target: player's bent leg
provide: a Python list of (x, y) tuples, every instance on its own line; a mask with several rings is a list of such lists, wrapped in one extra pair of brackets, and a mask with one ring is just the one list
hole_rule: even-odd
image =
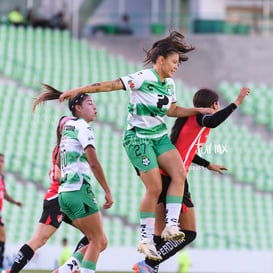
[(86, 251), (84, 256), (84, 260), (89, 260), (95, 262), (97, 261), (100, 253), (102, 251), (107, 247), (107, 238), (103, 230), (102, 220), (100, 212), (96, 212), (96, 213), (89, 215), (85, 217), (76, 219), (73, 221), (73, 225), (77, 226), (85, 235), (89, 239), (89, 243), (87, 246)]
[(184, 240), (185, 235), (180, 229), (178, 223), (180, 213), (181, 209), (184, 191), (184, 187), (186, 176), (184, 165), (180, 156), (177, 150), (173, 149), (160, 155), (158, 158), (159, 165), (171, 177), (171, 181), (169, 185), (166, 197), (166, 220), (165, 218), (166, 226), (161, 235), (163, 239), (167, 241), (172, 239), (177, 240)]
[(27, 246), (28, 245), (32, 248), (34, 252), (41, 247), (46, 244), (46, 243), (51, 236), (55, 233), (57, 229), (51, 225), (44, 224), (42, 223), (38, 223), (36, 230), (34, 234), (31, 239), (27, 242)]
[(156, 209), (155, 226), (154, 234), (157, 235), (161, 235), (161, 234), (165, 227), (165, 217), (166, 213), (165, 206), (163, 202), (159, 203), (158, 202)]
[[(179, 250), (183, 249), (186, 245), (190, 244), (196, 237), (196, 232), (194, 231), (183, 230), (184, 234), (186, 235), (184, 240), (177, 240), (161, 241), (161, 243), (160, 244), (156, 246), (157, 251), (160, 255), (162, 258), (161, 260), (157, 261), (147, 258), (145, 260), (145, 265), (148, 266), (149, 271), (146, 272), (158, 273), (159, 264), (168, 259), (172, 256), (176, 254)], [(138, 263), (133, 266), (137, 269), (139, 268), (135, 266), (138, 264)], [(143, 265), (140, 261), (139, 264)], [(134, 270), (137, 272), (135, 269)]]
[(158, 168), (154, 168), (146, 172), (140, 172), (140, 176), (146, 188), (146, 192), (141, 202), (140, 209), (141, 238), (141, 240), (138, 244), (137, 249), (141, 254), (142, 252), (145, 256), (155, 260), (159, 260), (162, 258), (158, 254), (155, 247), (153, 240), (155, 217), (156, 206), (159, 196), (162, 189), (161, 176)]
[[(149, 259), (145, 259), (145, 263), (153, 268), (153, 273), (158, 273), (159, 264), (164, 261), (168, 259), (180, 250), (190, 243), (195, 240), (196, 236), (196, 226), (195, 211), (192, 202), (186, 202), (185, 206), (182, 213), (180, 215), (180, 219), (179, 219), (182, 229), (186, 236), (183, 241), (179, 241), (171, 240), (165, 243), (161, 238), (161, 236), (157, 235), (153, 238), (156, 245), (157, 250), (162, 257), (162, 261), (156, 261)], [(158, 206), (158, 209), (164, 210), (164, 206)], [(159, 229), (156, 234), (160, 234), (161, 230)]]
[(41, 223), (38, 223), (35, 233), (29, 241), (21, 247), (17, 254), (15, 258), (15, 260), (10, 270), (10, 273), (17, 273), (23, 269), (26, 265), (32, 258), (36, 250), (45, 244), (50, 237), (55, 233), (56, 229), (55, 227)]
[(180, 215), (179, 221), (181, 229), (183, 230), (187, 230), (196, 231), (196, 222), (195, 211), (194, 207), (187, 207)]

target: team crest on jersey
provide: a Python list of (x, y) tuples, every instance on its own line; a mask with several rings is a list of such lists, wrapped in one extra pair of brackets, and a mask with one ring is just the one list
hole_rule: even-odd
[(144, 155), (142, 158), (142, 163), (144, 166), (148, 166), (150, 164), (150, 160)]
[(61, 214), (62, 215), (58, 215), (57, 218), (58, 223), (61, 223), (63, 219), (63, 215)]
[(129, 83), (128, 84), (131, 90), (132, 89), (135, 87), (135, 83), (131, 80), (127, 82)]

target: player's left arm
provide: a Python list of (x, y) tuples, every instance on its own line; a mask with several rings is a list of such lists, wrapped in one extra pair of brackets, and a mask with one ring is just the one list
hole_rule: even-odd
[(16, 205), (20, 207), (22, 207), (22, 203), (20, 202), (18, 202), (11, 197), (8, 193), (6, 189), (4, 191), (4, 199), (11, 203)]
[(225, 166), (216, 164), (210, 163), (207, 168), (212, 171), (214, 171), (222, 175), (224, 174), (223, 171), (224, 170), (228, 170)]
[(196, 154), (195, 157), (194, 157), (192, 162), (203, 167), (207, 168), (212, 171), (218, 172), (219, 174), (223, 174), (223, 170), (228, 170), (225, 166), (217, 164), (214, 164), (210, 162)]

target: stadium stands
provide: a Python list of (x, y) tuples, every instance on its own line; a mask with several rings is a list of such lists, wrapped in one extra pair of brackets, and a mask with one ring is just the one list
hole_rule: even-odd
[[(273, 129), (272, 113), (273, 111), (273, 100), (271, 95), (271, 91), (273, 87), (265, 84), (256, 85), (252, 83), (245, 84), (250, 87), (253, 91), (251, 95), (248, 99), (248, 103), (241, 106), (242, 111), (244, 114), (252, 116), (255, 121), (260, 124), (265, 125), (272, 131)], [(222, 94), (227, 100), (234, 98), (237, 94), (238, 90), (243, 84), (238, 82), (236, 83), (230, 83), (224, 82), (219, 85), (219, 90)]]
[[(70, 114), (64, 105), (51, 102), (40, 108), (33, 114), (32, 109), (33, 98), (37, 96), (38, 82), (46, 82), (62, 90), (96, 81), (111, 79), (141, 69), (138, 64), (129, 63), (121, 56), (111, 56), (102, 48), (89, 47), (86, 41), (73, 40), (68, 32), (27, 28), (18, 28), (0, 25), (0, 39), (6, 42), (0, 49), (0, 117), (2, 134), (0, 134), (1, 150), (6, 156), (6, 178), (8, 191), (25, 204), (21, 209), (6, 203), (3, 215), (7, 229), (7, 240), (11, 242), (24, 242), (31, 236), (41, 213), (43, 196), (48, 186), (49, 180), (47, 176), (51, 161), (51, 155), (55, 142), (55, 127), (60, 116)], [(273, 155), (273, 144), (266, 141), (258, 134), (254, 134), (247, 126), (239, 126), (231, 119), (212, 132), (205, 147), (201, 151), (201, 155), (215, 162), (227, 166), (229, 170), (224, 177), (202, 169), (192, 168), (189, 174), (190, 187), (196, 207), (198, 238), (193, 245), (197, 248), (272, 249), (273, 245), (270, 228), (273, 224), (272, 213), (272, 196), (273, 192), (271, 162)], [(122, 134), (126, 121), (129, 96), (125, 91), (93, 95), (98, 111), (97, 121), (92, 125), (94, 129), (98, 154), (113, 192), (115, 202), (112, 209), (103, 212), (105, 229), (111, 246), (136, 245), (138, 232), (138, 209), (144, 188), (128, 160), (122, 145)], [(272, 129), (268, 108), (273, 106), (269, 86), (259, 86), (260, 92), (255, 92), (240, 109), (256, 122), (262, 123)], [(186, 88), (181, 81), (177, 81), (177, 96), (184, 106), (192, 106), (193, 89)], [(238, 91), (238, 83), (222, 83), (219, 89), (228, 102), (233, 100)], [(75, 243), (80, 239), (80, 233), (64, 224), (59, 232), (50, 239), (51, 244), (61, 241), (62, 234), (69, 230)], [(100, 205), (104, 202), (104, 193), (94, 179), (93, 185)], [(173, 119), (168, 119), (169, 126), (173, 124)]]

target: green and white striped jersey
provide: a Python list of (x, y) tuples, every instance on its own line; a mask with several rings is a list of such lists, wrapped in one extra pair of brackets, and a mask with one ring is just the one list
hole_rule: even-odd
[(60, 142), (61, 168), (62, 176), (60, 185), (59, 192), (72, 191), (78, 190), (82, 187), (83, 179), (90, 183), (91, 177), (91, 172), (90, 168), (84, 149), (89, 145), (95, 146), (94, 139), (94, 135), (92, 130), (90, 126), (85, 120), (81, 119), (74, 120), (70, 120), (65, 123), (62, 133), (61, 144)]
[(156, 71), (153, 68), (140, 71), (121, 78), (126, 90), (130, 90), (130, 101), (128, 107), (129, 112), (128, 119), (128, 130), (134, 127), (136, 131), (136, 135), (141, 138), (156, 138), (168, 133), (165, 120), (166, 114), (172, 103), (176, 103), (175, 84), (172, 78), (165, 78), (164, 84), (162, 83)]

